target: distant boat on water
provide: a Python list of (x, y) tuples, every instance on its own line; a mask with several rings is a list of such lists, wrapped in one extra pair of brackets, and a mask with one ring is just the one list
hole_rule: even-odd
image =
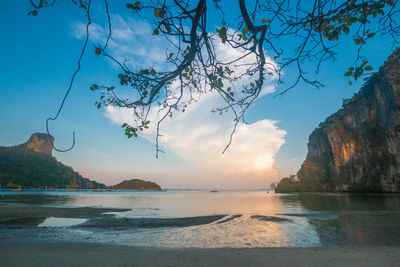
[(9, 189), (6, 191), (14, 192), (18, 192), (23, 191), (21, 188), (21, 187), (20, 185), (18, 189)]
[(210, 192), (214, 193), (218, 192), (218, 190), (210, 190)]

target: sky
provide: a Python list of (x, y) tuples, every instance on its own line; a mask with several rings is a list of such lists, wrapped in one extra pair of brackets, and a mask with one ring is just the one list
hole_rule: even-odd
[[(325, 118), (340, 108), (343, 98), (351, 97), (363, 84), (359, 80), (351, 86), (343, 75), (354, 59), (355, 48), (348, 42), (342, 44), (336, 61), (326, 63), (319, 74), (312, 74), (326, 86), (318, 90), (306, 84), (300, 84), (282, 97), (276, 95), (284, 88), (273, 77), (266, 82), (261, 95), (253, 104), (246, 114), (248, 124), (240, 123), (228, 151), (222, 154), (233, 126), (232, 114), (217, 115), (210, 111), (222, 103), (217, 94), (200, 95), (196, 103), (188, 107), (187, 112), (179, 114), (163, 123), (161, 144), (166, 153), (161, 154), (158, 160), (155, 156), (155, 130), (153, 126), (138, 138), (127, 139), (121, 125), (134, 119), (131, 110), (109, 107), (98, 110), (94, 105), (100, 96), (88, 88), (93, 84), (118, 85), (118, 67), (103, 57), (94, 55), (94, 46), (103, 43), (107, 33), (103, 2), (94, 0), (92, 7), (92, 24), (90, 28), (90, 40), (74, 85), (58, 120), (50, 124), (51, 133), (55, 138), (55, 146), (61, 149), (69, 147), (72, 141), (72, 132), (76, 133), (76, 144), (73, 150), (65, 153), (53, 152), (55, 157), (84, 176), (109, 185), (133, 178), (155, 181), (164, 188), (211, 188), (242, 189), (265, 188), (282, 177), (297, 172), (307, 153), (308, 136)], [(45, 120), (50, 116), (54, 116), (66, 91), (84, 40), (85, 17), (83, 12), (67, 2), (53, 8), (41, 11), (37, 17), (26, 16), (31, 9), (28, 1), (9, 1), (2, 7), (0, 19), (3, 26), (1, 48), (0, 111), (0, 146), (10, 146), (26, 142), (33, 132), (45, 132)], [(165, 41), (152, 35), (152, 23), (129, 14), (125, 7), (125, 1), (112, 1), (110, 8), (113, 30), (113, 35), (108, 48), (111, 54), (117, 58), (129, 57), (128, 65), (133, 69), (155, 66), (164, 60)], [(364, 53), (373, 67), (378, 68), (393, 50), (387, 39), (378, 37), (369, 42), (365, 48)], [(235, 56), (236, 51), (223, 44), (217, 44), (217, 51), (220, 58), (228, 59)], [(226, 8), (234, 13), (238, 10), (236, 2), (228, 1)], [(218, 27), (219, 21), (210, 16), (210, 27)], [(290, 68), (284, 75), (283, 79), (294, 79)], [(159, 116), (155, 107), (150, 115), (155, 121)], [(290, 49), (295, 49), (291, 44), (284, 44)]]

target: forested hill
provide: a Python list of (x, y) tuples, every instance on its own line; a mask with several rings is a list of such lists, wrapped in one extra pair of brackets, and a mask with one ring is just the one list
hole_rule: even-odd
[(141, 180), (139, 179), (134, 179), (130, 180), (125, 180), (122, 182), (116, 185), (109, 187), (112, 189), (116, 189), (135, 190), (154, 190), (158, 191), (161, 190), (161, 187), (157, 184), (153, 182)]
[(307, 157), (296, 175), (282, 179), (276, 188), (276, 192), (304, 191), (302, 192), (323, 191), (381, 192), (400, 192), (400, 49), (397, 49), (388, 59), (378, 72), (370, 77), (360, 91), (351, 98), (343, 100), (343, 108), (329, 117), (314, 130), (309, 138)]
[[(64, 165), (51, 155), (51, 151), (43, 145), (49, 140), (39, 138), (44, 136), (39, 134), (34, 134), (28, 142), (21, 145), (10, 147), (0, 147), (0, 182), (1, 188), (49, 188), (69, 188), (73, 189), (84, 188), (105, 188), (105, 185), (88, 179), (83, 177), (77, 172), (70, 167)], [(38, 151), (46, 151), (46, 153), (40, 153), (33, 150), (34, 148)], [(40, 143), (36, 142), (37, 140), (46, 140)], [(35, 140), (35, 142), (29, 142)]]

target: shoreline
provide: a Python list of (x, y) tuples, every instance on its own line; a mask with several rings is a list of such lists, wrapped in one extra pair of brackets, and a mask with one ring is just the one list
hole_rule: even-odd
[(175, 227), (185, 227), (210, 224), (229, 216), (225, 214), (186, 217), (166, 218), (149, 218), (141, 217), (135, 218), (119, 217), (111, 213), (117, 213), (129, 211), (132, 209), (93, 207), (54, 207), (16, 204), (0, 205), (0, 229), (5, 227), (36, 226), (45, 219), (52, 217), (64, 219), (67, 218), (82, 218), (88, 220), (71, 227), (81, 228), (120, 230), (125, 230), (137, 228), (152, 228)]
[[(40, 223), (47, 217), (64, 218), (84, 218), (88, 220), (69, 226), (55, 227), (11, 224), (7, 225), (0, 225), (0, 266), (185, 266), (397, 266), (400, 261), (400, 239), (393, 235), (394, 240), (380, 238), (379, 232), (373, 243), (352, 243), (352, 236), (345, 242), (319, 242), (312, 242), (315, 232), (303, 227), (296, 235), (298, 242), (289, 242), (274, 236), (283, 226), (298, 229), (297, 222), (301, 226), (306, 220), (310, 224), (309, 219), (299, 218), (305, 216), (315, 216), (312, 214), (278, 213), (268, 214), (253, 213), (249, 214), (224, 214), (204, 216), (171, 218), (143, 217), (132, 217), (118, 216), (118, 212), (122, 212), (130, 209), (95, 207), (81, 207), (49, 206), (32, 204), (3, 202), (0, 206), (0, 222), (19, 218), (38, 219), (36, 223)], [(219, 241), (234, 236), (232, 243)], [(370, 228), (362, 228), (360, 233), (369, 233)], [(251, 229), (256, 237), (243, 231)], [(268, 239), (272, 235), (270, 242), (262, 242)], [(395, 234), (399, 231), (394, 229), (391, 234)], [(393, 227), (399, 224), (388, 224)], [(355, 222), (363, 221), (363, 217)], [(274, 247), (277, 243), (281, 247)], [(347, 219), (340, 222), (348, 222)]]
[(373, 196), (378, 195), (396, 195), (396, 196), (400, 195), (400, 192), (304, 192), (298, 191), (300, 192), (272, 192), (275, 194), (293, 194), (312, 195), (316, 195), (320, 194), (329, 195), (369, 195)]
[(341, 247), (301, 247), (267, 248), (226, 248), (210, 249), (188, 248), (180, 249), (140, 247), (121, 245), (80, 243), (39, 242), (35, 243), (0, 243), (0, 265), (5, 266), (113, 266), (379, 266), (397, 266), (400, 261), (400, 247), (377, 246)]
[(53, 217), (76, 218), (85, 218), (106, 217), (110, 217), (111, 215), (105, 213), (114, 212), (123, 212), (128, 211), (131, 209), (121, 208), (114, 208), (92, 207), (58, 207), (44, 206), (29, 204), (10, 204), (6, 204), (0, 205), (0, 221), (4, 221), (14, 219), (28, 218), (39, 217)]

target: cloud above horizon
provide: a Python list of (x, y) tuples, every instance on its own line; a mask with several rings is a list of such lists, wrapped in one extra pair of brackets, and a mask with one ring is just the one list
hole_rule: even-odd
[[(188, 106), (185, 112), (175, 112), (172, 118), (168, 118), (162, 123), (160, 131), (162, 135), (160, 139), (161, 145), (167, 152), (172, 151), (184, 161), (193, 167), (181, 175), (181, 179), (201, 179), (201, 184), (207, 185), (211, 184), (220, 187), (238, 188), (268, 186), (268, 181), (277, 179), (277, 172), (274, 168), (274, 158), (280, 147), (284, 144), (286, 132), (278, 127), (275, 121), (267, 119), (260, 120), (249, 124), (239, 123), (230, 146), (223, 155), (222, 152), (228, 143), (230, 134), (234, 125), (234, 116), (228, 112), (221, 115), (210, 112), (213, 108), (223, 106), (223, 101), (218, 93), (210, 92), (204, 95), (196, 95), (196, 102)], [(128, 56), (132, 57), (130, 63), (133, 68), (146, 67), (160, 61), (160, 57), (164, 56), (162, 41), (155, 41), (151, 34), (152, 29), (149, 24), (131, 19), (126, 21), (119, 16), (113, 16), (113, 20), (119, 20), (114, 25), (112, 42), (110, 42), (110, 52), (117, 57)], [(105, 116), (119, 126), (124, 123), (134, 121), (133, 113), (130, 109), (107, 106)], [(156, 105), (150, 110), (149, 119), (152, 123), (150, 129), (144, 132), (139, 136), (155, 144), (156, 130), (156, 123), (163, 114)], [(217, 43), (216, 52), (220, 60), (226, 61), (239, 56), (242, 52), (225, 44)], [(105, 30), (98, 25), (94, 24), (92, 36), (92, 40), (101, 42), (106, 34)], [(275, 77), (269, 77), (259, 97), (274, 92), (273, 81)], [(74, 34), (76, 38), (82, 38), (82, 25), (74, 23)], [(236, 64), (234, 71), (240, 74), (244, 69), (244, 64)], [(232, 88), (239, 88), (245, 81), (239, 80), (232, 84)], [(245, 63), (251, 63), (254, 58), (247, 58)], [(143, 61), (142, 59), (144, 55), (150, 55)], [(274, 64), (273, 60), (268, 58), (269, 63)], [(161, 153), (161, 157), (168, 156)]]

